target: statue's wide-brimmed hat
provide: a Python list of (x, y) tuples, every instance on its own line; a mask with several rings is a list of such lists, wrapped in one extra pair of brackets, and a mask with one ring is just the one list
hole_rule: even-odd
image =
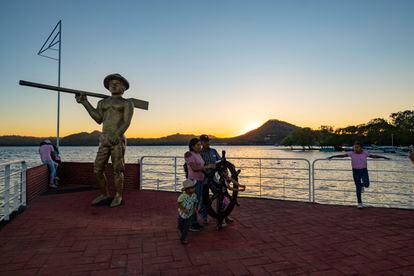
[(109, 90), (109, 81), (113, 79), (115, 79), (119, 80), (123, 82), (127, 91), (129, 88), (129, 83), (124, 77), (117, 73), (113, 74), (111, 74), (105, 77), (104, 81), (103, 82), (105, 88)]

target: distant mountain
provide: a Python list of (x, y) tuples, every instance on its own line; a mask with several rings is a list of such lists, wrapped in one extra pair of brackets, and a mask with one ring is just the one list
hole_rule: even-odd
[(45, 139), (49, 139), (53, 142), (54, 141), (50, 138), (46, 138), (27, 136), (7, 135), (5, 136), (0, 136), (0, 146), (35, 146), (39, 145), (41, 141)]
[(181, 134), (177, 133), (172, 135), (167, 136), (158, 138), (129, 138), (127, 141), (128, 145), (136, 146), (141, 145), (183, 145), (188, 144), (188, 141), (193, 138), (198, 136), (191, 134)]
[(223, 139), (219, 139), (219, 141), (229, 144), (240, 145), (273, 145), (278, 144), (288, 135), (293, 131), (299, 128), (299, 127), (283, 121), (273, 119), (268, 121), (258, 128), (236, 137)]
[[(214, 138), (214, 143), (236, 145), (270, 145), (279, 144), (286, 136), (299, 127), (279, 120), (269, 120), (260, 127), (245, 134), (236, 137), (228, 138)], [(128, 145), (134, 146), (141, 145), (187, 145), (189, 140), (198, 136), (191, 134), (182, 134), (178, 133), (173, 135), (157, 138), (128, 138)], [(65, 146), (97, 146), (99, 143), (99, 139), (100, 131), (94, 131), (90, 133), (83, 132), (66, 136), (60, 139), (60, 145)], [(37, 146), (40, 142), (47, 138), (17, 136), (0, 136), (0, 146)], [(48, 139), (55, 143), (55, 139), (49, 138)]]
[(84, 132), (74, 134), (64, 137), (60, 140), (60, 144), (63, 146), (94, 146), (99, 145), (99, 137), (101, 133), (100, 131), (94, 131), (90, 133)]

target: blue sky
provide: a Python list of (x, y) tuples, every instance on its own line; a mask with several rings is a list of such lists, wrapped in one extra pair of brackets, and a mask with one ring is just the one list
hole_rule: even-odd
[[(150, 100), (150, 111), (136, 110), (128, 136), (139, 137), (156, 137), (174, 133), (208, 133), (219, 136), (233, 136), (252, 128), (269, 119), (280, 119), (302, 126), (332, 125), (339, 127), (366, 122), (374, 117), (386, 117), (392, 112), (414, 108), (414, 1), (197, 1), (3, 1), (0, 5), (0, 33), (2, 37), (0, 56), (0, 134), (41, 135), (54, 135), (56, 126), (56, 97), (54, 93), (17, 86), (18, 79), (57, 84), (57, 63), (35, 55), (59, 19), (63, 20), (62, 59), (62, 86), (106, 93), (102, 81), (105, 75), (115, 72), (123, 74), (132, 84), (126, 96)], [(90, 130), (101, 129), (74, 100), (72, 95), (62, 95), (61, 135)]]

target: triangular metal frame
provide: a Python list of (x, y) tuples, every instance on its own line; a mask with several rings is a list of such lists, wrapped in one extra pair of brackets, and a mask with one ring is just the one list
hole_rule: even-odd
[[(47, 55), (43, 53), (49, 50), (58, 51), (60, 50), (52, 47), (60, 43), (61, 35), (60, 29), (61, 21), (59, 21), (54, 28), (40, 49), (37, 54), (40, 56), (48, 58), (54, 60), (59, 61), (59, 59)], [(54, 33), (55, 33), (55, 35), (53, 38), (54, 39), (50, 39)], [(51, 42), (48, 44), (49, 40)], [(56, 34), (55, 32), (57, 30)]]
[[(37, 55), (54, 60), (58, 62), (58, 87), (60, 87), (61, 77), (61, 67), (62, 33), (62, 22), (60, 19), (38, 52)], [(60, 92), (58, 92), (57, 107), (57, 137), (56, 135), (57, 146), (59, 149), (60, 131)], [(58, 58), (51, 56), (46, 54), (48, 50), (58, 51)], [(58, 49), (54, 48), (57, 44)], [(53, 35), (53, 39), (51, 39), (52, 37)]]

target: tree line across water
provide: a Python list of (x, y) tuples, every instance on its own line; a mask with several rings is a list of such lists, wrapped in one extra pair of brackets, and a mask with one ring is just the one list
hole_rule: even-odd
[(345, 145), (352, 145), (353, 141), (359, 140), (366, 145), (375, 145), (382, 146), (394, 144), (396, 146), (409, 146), (414, 144), (414, 110), (406, 110), (390, 114), (389, 119), (377, 118), (371, 120), (367, 123), (354, 126), (348, 126), (344, 128), (340, 128), (334, 129), (334, 127), (325, 125), (316, 130), (309, 128), (298, 128), (292, 132), (282, 140), (281, 144), (285, 146), (291, 146), (296, 145), (304, 147), (319, 146), (333, 146), (338, 148)]

